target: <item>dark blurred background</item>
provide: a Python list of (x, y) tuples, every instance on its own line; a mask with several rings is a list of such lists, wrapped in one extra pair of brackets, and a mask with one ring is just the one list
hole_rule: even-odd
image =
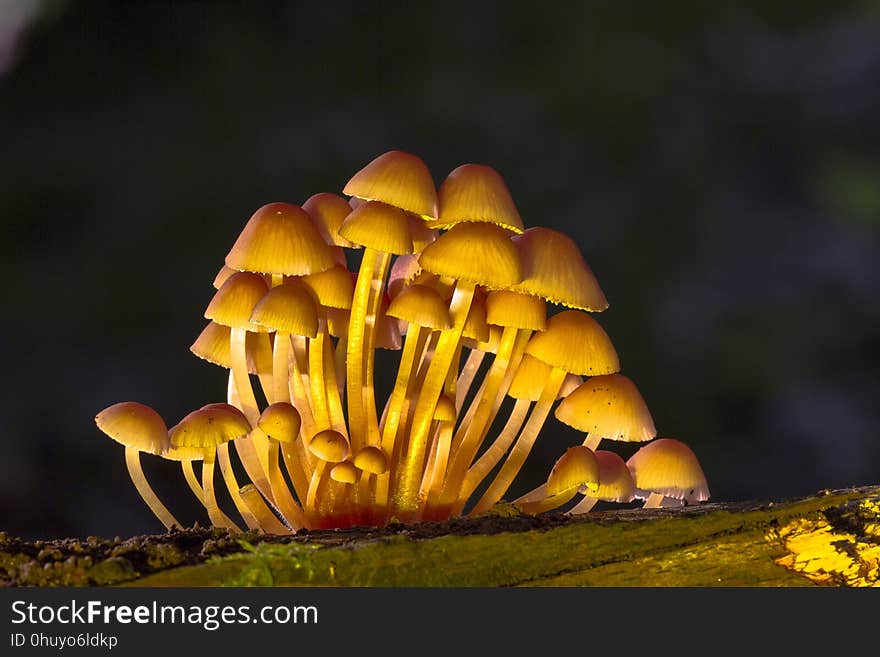
[[(225, 398), (225, 372), (193, 357), (187, 349), (201, 329), (214, 275), (242, 226), (255, 208), (276, 199), (300, 203), (316, 191), (340, 191), (350, 176), (379, 153), (400, 148), (423, 156), (438, 183), (464, 161), (490, 164), (504, 175), (526, 224), (562, 229), (578, 241), (612, 305), (599, 318), (615, 342), (625, 372), (639, 384), (661, 434), (688, 442), (702, 461), (715, 500), (792, 497), (841, 486), (880, 483), (878, 344), (880, 305), (880, 4), (876, 2), (356, 2), (221, 3), (0, 0), (0, 215), (2, 226), (4, 393), (0, 401), (0, 529), (27, 537), (124, 535), (161, 529), (127, 479), (122, 448), (97, 431), (92, 419), (101, 408), (128, 398), (151, 404), (171, 423), (205, 403)], [(554, 421), (547, 428), (511, 495), (537, 484), (577, 434)], [(156, 488), (182, 519), (199, 519), (175, 466), (144, 458)]]

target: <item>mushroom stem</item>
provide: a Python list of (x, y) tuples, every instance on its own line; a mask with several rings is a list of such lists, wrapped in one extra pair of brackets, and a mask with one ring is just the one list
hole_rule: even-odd
[(141, 497), (155, 515), (169, 531), (174, 526), (182, 528), (181, 524), (171, 513), (160, 500), (148, 482), (142, 467), (139, 450), (135, 448), (126, 446), (125, 451), (125, 458), (128, 471), (134, 485)]
[(380, 445), (381, 439), (379, 429), (375, 391), (375, 378), (374, 373), (378, 316), (385, 283), (390, 264), (391, 254), (380, 252), (377, 267), (373, 274), (364, 328), (364, 374), (363, 405), (366, 413), (367, 429), (366, 444), (376, 446)]
[(289, 366), (290, 338), (288, 333), (277, 332), (275, 338), (273, 346), (273, 373), (272, 402), (291, 402), (290, 388), (289, 385), (290, 378), (289, 373)]
[(553, 510), (570, 501), (577, 493), (577, 487), (572, 488), (555, 495), (538, 500), (519, 503), (514, 504), (524, 513), (535, 515)]
[(429, 434), (437, 402), (447, 380), (447, 374), (460, 339), (475, 291), (475, 283), (468, 281), (458, 281), (450, 305), (450, 313), (453, 324), (452, 328), (441, 331), (413, 412), (409, 443), (404, 454), (401, 466), (398, 470), (394, 494), (394, 507), (404, 515), (415, 514), (419, 506), (418, 494), (421, 475), (426, 452)]
[(461, 371), (457, 384), (455, 402), (457, 411), (461, 409), (486, 353), (477, 349), (472, 349)]
[(307, 526), (308, 522), (303, 511), (294, 499), (283, 477), (279, 464), (279, 449), (281, 445), (276, 441), (270, 439), (270, 443), (268, 463), (269, 467), (269, 477), (273, 493), (280, 512), (294, 531)]
[(541, 395), (511, 451), (492, 483), (477, 503), (471, 513), (473, 515), (486, 511), (499, 501), (514, 479), (519, 472), (529, 453), (548, 415), (565, 378), (566, 370), (554, 366), (545, 383)]
[(255, 515), (241, 497), (239, 493), (239, 487), (233, 471), (229, 454), (229, 443), (224, 443), (217, 446), (216, 460), (221, 472), (223, 479), (234, 505), (244, 520), (248, 528), (252, 530), (261, 530), (259, 521)]
[(309, 488), (307, 494), (305, 509), (307, 513), (314, 513), (317, 509), (317, 499), (326, 491), (330, 477), (330, 472), (331, 468), (327, 467), (327, 462), (322, 459), (318, 459), (310, 481)]
[(588, 433), (583, 441), (583, 445), (595, 452), (602, 439), (601, 435), (592, 433)]
[(598, 498), (587, 496), (585, 496), (581, 501), (567, 512), (570, 515), (577, 515), (584, 514), (592, 510), (598, 501)]
[[(181, 460), (181, 467), (183, 474), (192, 492), (202, 505), (207, 509), (203, 489), (193, 469), (192, 460)], [(240, 528), (224, 513), (220, 512), (223, 518), (223, 525), (233, 531), (240, 532)]]
[[(323, 362), (324, 368), (325, 386), (327, 393), (328, 404), (331, 427), (347, 438), (349, 435), (341, 400), (340, 388), (338, 384), (336, 370), (334, 362), (334, 351), (331, 339), (328, 334), (324, 340), (324, 357)], [(324, 325), (326, 330), (326, 322)]]
[(328, 402), (327, 391), (325, 384), (324, 349), (324, 344), (326, 336), (326, 321), (319, 318), (317, 335), (309, 341), (308, 354), (309, 378), (310, 382), (312, 406), (316, 428), (322, 430), (330, 427), (330, 414)]
[(435, 499), (440, 495), (447, 472), (447, 469), (453, 434), (454, 422), (448, 421), (440, 422), (439, 431), (437, 438), (437, 444), (428, 493), (428, 501)]
[(204, 504), (211, 522), (215, 527), (226, 528), (232, 532), (240, 532), (240, 530), (235, 524), (227, 525), (228, 517), (220, 511), (216, 498), (214, 486), (215, 452), (213, 449), (205, 453), (202, 466), (202, 485), (204, 493)]
[(650, 509), (657, 508), (661, 508), (663, 500), (665, 496), (661, 493), (651, 492), (647, 498), (642, 508)]
[(534, 489), (514, 500), (513, 499), (513, 504), (519, 504), (539, 501), (545, 499), (547, 496), (547, 484), (545, 482)]
[(260, 494), (256, 487), (251, 484), (247, 484), (239, 490), (240, 497), (257, 518), (262, 531), (267, 534), (284, 535), (292, 533), (290, 529), (283, 524), (269, 509), (264, 503)]

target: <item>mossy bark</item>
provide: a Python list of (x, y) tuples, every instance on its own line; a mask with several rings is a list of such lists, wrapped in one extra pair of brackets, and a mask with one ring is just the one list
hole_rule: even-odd
[[(304, 586), (807, 586), (811, 585), (880, 586), (880, 486), (823, 492), (810, 498), (771, 503), (708, 504), (680, 509), (605, 511), (574, 518), (559, 514), (524, 516), (504, 504), (479, 518), (407, 526), (312, 533), (268, 540), (249, 534), (237, 538), (210, 532), (198, 539), (188, 529), (189, 548), (183, 548), (172, 532), (165, 536), (164, 559), (154, 556), (151, 564), (138, 548), (92, 560), (78, 577), (44, 584), (120, 584), (130, 586), (225, 586), (248, 585)], [(8, 568), (14, 559), (0, 543), (0, 568)], [(27, 583), (20, 577), (7, 576), (10, 583)], [(203, 545), (213, 543), (213, 556)]]

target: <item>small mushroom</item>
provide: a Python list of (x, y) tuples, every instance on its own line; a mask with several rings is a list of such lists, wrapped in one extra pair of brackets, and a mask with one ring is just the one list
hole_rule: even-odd
[(644, 508), (658, 508), (667, 497), (690, 503), (706, 501), (710, 494), (705, 476), (697, 458), (691, 449), (681, 441), (668, 438), (659, 438), (645, 445), (629, 458), (627, 465), (632, 474), (636, 489), (635, 497), (645, 500)]

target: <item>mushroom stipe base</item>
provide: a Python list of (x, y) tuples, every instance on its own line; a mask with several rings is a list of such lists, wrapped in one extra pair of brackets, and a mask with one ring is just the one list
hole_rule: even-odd
[[(773, 502), (716, 503), (673, 509), (596, 511), (577, 518), (558, 513), (527, 517), (506, 503), (479, 517), (376, 528), (302, 532), (295, 536), (269, 536), (252, 532), (232, 536), (224, 530), (199, 527), (125, 539), (69, 539), (28, 542), (0, 534), (0, 584), (40, 586), (216, 586), (221, 585), (360, 586), (880, 586), (880, 485), (820, 492), (811, 497)], [(442, 557), (444, 568), (435, 568)]]

